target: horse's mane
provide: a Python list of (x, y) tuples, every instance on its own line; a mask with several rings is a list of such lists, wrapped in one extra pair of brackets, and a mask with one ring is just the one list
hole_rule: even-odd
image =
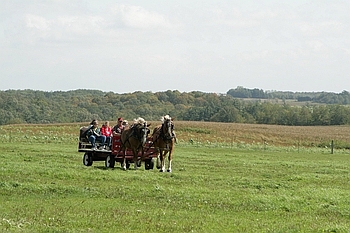
[(168, 115), (164, 115), (166, 116), (162, 116), (161, 121), (163, 123), (165, 122), (163, 121), (170, 120), (171, 122), (171, 117)]
[(136, 125), (141, 124), (139, 125), (146, 123), (146, 122), (142, 117), (138, 117), (136, 120), (135, 118), (133, 124)]

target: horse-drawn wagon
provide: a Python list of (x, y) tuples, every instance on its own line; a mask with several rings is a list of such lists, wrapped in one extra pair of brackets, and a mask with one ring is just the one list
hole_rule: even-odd
[[(141, 162), (145, 162), (145, 169), (148, 170), (153, 169), (154, 165), (154, 158), (157, 158), (157, 167), (161, 172), (165, 172), (165, 158), (168, 153), (169, 162), (167, 172), (171, 172), (172, 156), (174, 145), (176, 138), (174, 131), (174, 126), (172, 118), (168, 115), (161, 117), (162, 124), (155, 128), (151, 137), (148, 136), (150, 132), (149, 125), (143, 118), (134, 119), (134, 124), (129, 128), (124, 129), (121, 135), (112, 136), (112, 147), (107, 150), (104, 149), (100, 150), (95, 149), (85, 136), (88, 129), (87, 127), (83, 127), (80, 129), (80, 133), (78, 149), (79, 152), (84, 152), (83, 160), (84, 166), (91, 166), (94, 161), (105, 161), (105, 166), (112, 169), (115, 165), (115, 162), (119, 162), (124, 170), (128, 169), (130, 167), (130, 163), (134, 163), (135, 169), (141, 166)], [(95, 143), (98, 147), (98, 142)]]
[[(121, 146), (121, 139), (120, 135), (114, 136), (112, 138), (112, 145), (110, 150), (93, 150), (91, 143), (87, 140), (83, 133), (84, 129), (82, 127), (80, 134), (78, 148), (78, 152), (84, 152), (83, 159), (83, 164), (86, 166), (91, 166), (94, 161), (105, 161), (105, 167), (110, 168), (114, 168), (116, 162), (122, 165), (123, 161), (123, 152)], [(137, 166), (140, 167), (142, 162), (146, 163), (145, 164), (145, 169), (149, 170), (154, 168), (154, 160), (157, 156), (156, 151), (154, 147), (152, 147), (152, 142), (151, 138), (147, 138), (144, 148), (144, 154), (142, 158), (142, 151), (138, 151), (138, 157)], [(126, 167), (129, 168), (131, 163), (133, 163), (133, 154), (132, 150), (126, 149), (125, 154), (126, 152), (125, 160), (126, 158)], [(97, 141), (96, 143), (98, 146), (99, 144)]]

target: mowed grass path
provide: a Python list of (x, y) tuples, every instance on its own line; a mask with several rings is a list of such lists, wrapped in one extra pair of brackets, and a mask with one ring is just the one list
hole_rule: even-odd
[(90, 167), (85, 167), (82, 163), (82, 153), (77, 153), (77, 144), (47, 143), (16, 143), (6, 142), (0, 145), (0, 232), (194, 232), (350, 232), (350, 169), (348, 153), (336, 154), (321, 152), (284, 152), (264, 150), (252, 150), (228, 148), (212, 148), (183, 145), (177, 145), (174, 156), (173, 173), (159, 173), (156, 169), (147, 171), (142, 167), (138, 170), (122, 171), (117, 165), (115, 169), (106, 169), (103, 162), (96, 162)]

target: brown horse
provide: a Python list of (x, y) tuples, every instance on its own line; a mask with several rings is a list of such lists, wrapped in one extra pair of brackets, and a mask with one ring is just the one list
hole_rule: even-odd
[(147, 124), (147, 123), (144, 119), (139, 117), (139, 118), (134, 120), (134, 124), (129, 128), (124, 129), (124, 130), (121, 135), (121, 149), (123, 152), (123, 162), (122, 166), (123, 170), (126, 170), (126, 157), (125, 159), (127, 149), (131, 149), (133, 153), (133, 159), (135, 171), (137, 168), (137, 164), (138, 154), (140, 150), (141, 152), (141, 162), (144, 156), (144, 146), (146, 142), (147, 137), (150, 131), (148, 127), (151, 124)]
[(156, 153), (159, 153), (157, 157), (157, 168), (160, 169), (160, 173), (165, 171), (165, 157), (168, 153), (169, 154), (168, 159), (169, 162), (167, 172), (171, 172), (172, 170), (172, 158), (174, 147), (174, 143), (176, 139), (174, 131), (174, 125), (173, 121), (169, 115), (167, 115), (162, 117), (161, 122), (162, 120), (162, 125), (157, 126), (153, 131), (152, 137), (153, 145), (156, 149)]

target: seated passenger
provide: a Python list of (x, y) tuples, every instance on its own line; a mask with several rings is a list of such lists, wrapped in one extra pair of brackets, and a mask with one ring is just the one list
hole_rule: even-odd
[(89, 130), (93, 127), (94, 123), (97, 123), (98, 125), (98, 121), (95, 119), (93, 120), (92, 120), (90, 124), (88, 125), (90, 126), (82, 127), (80, 129), (80, 136), (79, 140), (82, 141), (84, 141), (86, 138), (88, 141), (88, 137), (87, 134)]
[(88, 127), (87, 126), (88, 130), (90, 130), (96, 122), (97, 125), (98, 123), (99, 122), (95, 119), (93, 119), (90, 123)]
[(112, 129), (111, 129), (109, 121), (106, 121), (104, 125), (101, 128), (101, 135), (104, 135), (106, 138), (106, 144), (107, 148), (105, 149), (109, 150), (111, 149), (111, 145), (112, 139), (111, 141), (112, 135)]
[(120, 135), (122, 134), (120, 133), (122, 133), (124, 129), (123, 120), (120, 116), (118, 119), (117, 125), (114, 126), (112, 130), (112, 132), (113, 136)]
[(101, 143), (100, 147), (99, 149), (103, 150), (106, 140), (106, 136), (100, 134), (100, 128), (99, 130), (97, 121), (91, 123), (93, 123), (93, 124), (91, 128), (87, 131), (87, 136), (89, 141), (91, 142), (92, 146), (92, 150), (96, 150), (96, 141), (100, 141)]

